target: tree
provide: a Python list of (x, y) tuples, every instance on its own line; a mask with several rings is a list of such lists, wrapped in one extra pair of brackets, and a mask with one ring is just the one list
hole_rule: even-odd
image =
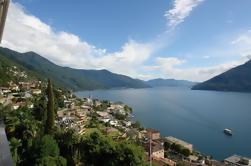
[(78, 151), (79, 153), (78, 147), (79, 137), (74, 130), (70, 129), (66, 131), (60, 130), (58, 130), (55, 134), (55, 139), (57, 142), (60, 149), (60, 151), (62, 156), (67, 159), (67, 165), (76, 165), (78, 164), (74, 161), (78, 161)]
[(164, 149), (167, 150), (171, 147), (171, 144), (168, 142), (164, 142)]
[(52, 136), (48, 135), (44, 135), (41, 139), (34, 141), (33, 152), (34, 152), (32, 157), (34, 162), (36, 163), (35, 165), (49, 166), (52, 165), (58, 166), (62, 166), (66, 165), (66, 160), (58, 154), (60, 154), (60, 153), (58, 145), (56, 141), (57, 140), (54, 140)]
[(50, 79), (48, 80), (47, 91), (47, 96), (48, 100), (47, 107), (47, 117), (45, 127), (45, 133), (48, 134), (52, 134), (54, 126), (55, 120), (54, 102), (54, 98), (52, 85)]
[(12, 155), (13, 160), (15, 164), (18, 164), (20, 156), (18, 154), (18, 149), (21, 145), (22, 146), (21, 140), (17, 139), (13, 137), (13, 138), (10, 139), (10, 148)]
[(94, 132), (89, 135), (80, 139), (79, 148), (81, 157), (81, 161), (87, 165), (97, 165), (110, 166), (114, 166), (121, 165), (119, 166), (138, 165), (143, 165), (144, 161), (144, 150), (140, 147), (134, 144), (127, 141), (120, 142), (116, 142), (114, 141), (109, 137), (105, 136), (100, 132)]
[(140, 147), (136, 145), (129, 142), (122, 142), (118, 144), (118, 147), (116, 151), (117, 153), (117, 160), (115, 165), (126, 166), (131, 165), (135, 165), (135, 166), (139, 165), (143, 165), (144, 161), (144, 150)]
[(41, 97), (35, 98), (34, 103), (33, 114), (35, 118), (36, 119), (40, 121), (43, 121), (45, 123), (46, 120), (47, 108), (46, 98), (43, 94)]
[(182, 154), (187, 157), (191, 154), (189, 149), (185, 148), (184, 147), (181, 151), (181, 155)]
[(138, 128), (140, 128), (138, 129), (142, 128), (140, 123), (141, 122), (137, 121), (131, 125), (133, 126), (131, 127)]

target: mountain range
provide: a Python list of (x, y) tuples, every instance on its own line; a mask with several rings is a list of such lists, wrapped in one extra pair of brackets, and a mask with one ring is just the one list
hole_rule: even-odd
[(251, 60), (250, 60), (244, 64), (231, 69), (209, 80), (202, 83), (200, 83), (192, 87), (193, 90), (206, 90), (225, 91), (230, 91), (247, 92), (251, 92)]
[(40, 79), (45, 79), (49, 78), (57, 85), (64, 88), (70, 89), (75, 91), (80, 90), (106, 89), (115, 88), (146, 88), (151, 87), (143, 81), (138, 79), (134, 79), (127, 76), (113, 73), (107, 70), (92, 70), (74, 69), (67, 67), (62, 67), (57, 65), (53, 63), (41, 56), (33, 52), (21, 53), (5, 48), (0, 48), (0, 55), (6, 59), (10, 63), (15, 64), (20, 66), (27, 71), (38, 77)]
[(152, 87), (191, 87), (196, 84), (198, 83), (194, 82), (183, 80), (167, 79), (157, 78), (159, 79), (154, 79), (147, 81), (145, 81), (146, 84)]
[(67, 67), (58, 66), (45, 58), (36, 53), (32, 52), (21, 53), (5, 48), (0, 48), (0, 86), (9, 81), (14, 79), (6, 70), (12, 66), (17, 66), (20, 70), (25, 71), (29, 75), (28, 79), (34, 79), (35, 77), (42, 80), (51, 79), (57, 86), (75, 91), (84, 90), (104, 89), (121, 88), (138, 88), (161, 87), (192, 87), (193, 90), (205, 90), (228, 91), (251, 92), (251, 60), (242, 65), (238, 66), (223, 73), (207, 81), (200, 83), (192, 82), (184, 80), (164, 79), (159, 78), (146, 81), (138, 79), (134, 79), (130, 77), (124, 75), (118, 74), (113, 73), (107, 70), (95, 70), (75, 69)]

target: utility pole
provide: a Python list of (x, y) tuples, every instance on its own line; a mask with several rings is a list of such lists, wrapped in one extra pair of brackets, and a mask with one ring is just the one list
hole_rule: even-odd
[(150, 160), (150, 166), (152, 166), (152, 144), (151, 146), (152, 138), (152, 131), (150, 131), (150, 142), (149, 140), (150, 148), (150, 152), (149, 156)]
[(7, 15), (9, 5), (10, 1), (11, 0), (0, 0), (0, 43), (1, 43), (3, 35), (4, 28)]

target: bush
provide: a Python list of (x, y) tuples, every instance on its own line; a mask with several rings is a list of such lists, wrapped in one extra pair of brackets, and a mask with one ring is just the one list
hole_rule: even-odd
[(191, 154), (190, 150), (186, 148), (184, 148), (181, 150), (181, 154), (182, 154), (187, 157)]

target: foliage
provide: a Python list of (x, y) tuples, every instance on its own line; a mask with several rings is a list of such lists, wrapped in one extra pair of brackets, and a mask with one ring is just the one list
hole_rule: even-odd
[(54, 98), (53, 91), (52, 87), (51, 82), (52, 81), (48, 80), (47, 93), (48, 102), (47, 105), (47, 116), (45, 128), (45, 133), (50, 134), (52, 134), (54, 126), (55, 121), (55, 117), (54, 102)]
[(170, 145), (170, 143), (164, 143), (165, 148), (166, 150), (166, 146), (169, 146), (169, 148), (187, 157), (191, 154), (190, 150), (186, 148), (181, 146), (182, 145), (176, 144), (174, 143)]
[(70, 130), (65, 131), (59, 130), (55, 133), (55, 138), (60, 148), (61, 155), (65, 158), (67, 159), (67, 165), (76, 165), (76, 160), (78, 160), (79, 145), (78, 147), (79, 136), (74, 132), (76, 131)]
[(88, 165), (101, 165), (108, 166), (123, 165), (127, 166), (128, 165), (142, 165), (144, 161), (143, 154), (143, 150), (139, 147), (135, 145), (128, 142), (123, 142), (119, 143), (112, 141), (111, 137), (106, 137), (102, 134), (99, 132), (94, 132), (89, 135), (89, 136), (81, 138), (80, 143), (81, 160)]
[(187, 157), (191, 154), (190, 150), (186, 148), (184, 148), (181, 150), (181, 154), (182, 154)]
[(124, 120), (128, 117), (127, 116), (122, 114), (118, 112), (114, 112), (116, 113), (113, 113), (113, 115), (116, 119), (120, 120)]
[(166, 141), (165, 143), (164, 141), (164, 149), (167, 150), (171, 147), (171, 143), (170, 143)]
[(127, 113), (132, 113), (133, 109), (132, 111), (132, 108), (127, 105), (126, 106), (125, 104), (124, 109)]
[(62, 93), (61, 93), (55, 88), (53, 88), (53, 93), (55, 98), (54, 103), (55, 101), (55, 110), (57, 110), (59, 108), (63, 108), (65, 106), (64, 102), (64, 98)]
[(133, 126), (131, 127), (141, 129), (143, 128), (140, 123), (141, 122), (137, 121), (131, 125)]
[(33, 153), (33, 158), (37, 166), (38, 165), (47, 165), (45, 166), (53, 165), (57, 165), (62, 166), (66, 165), (66, 161), (63, 157), (59, 156), (59, 148), (57, 143), (56, 140), (54, 140), (52, 136), (48, 135), (44, 135), (41, 140), (39, 138), (34, 144), (33, 149), (32, 151), (36, 153)]
[(18, 155), (18, 151), (19, 147), (23, 146), (22, 145), (21, 140), (17, 139), (14, 137), (13, 136), (10, 140), (10, 149), (12, 154), (13, 162), (16, 164), (18, 164), (20, 160), (20, 156)]

